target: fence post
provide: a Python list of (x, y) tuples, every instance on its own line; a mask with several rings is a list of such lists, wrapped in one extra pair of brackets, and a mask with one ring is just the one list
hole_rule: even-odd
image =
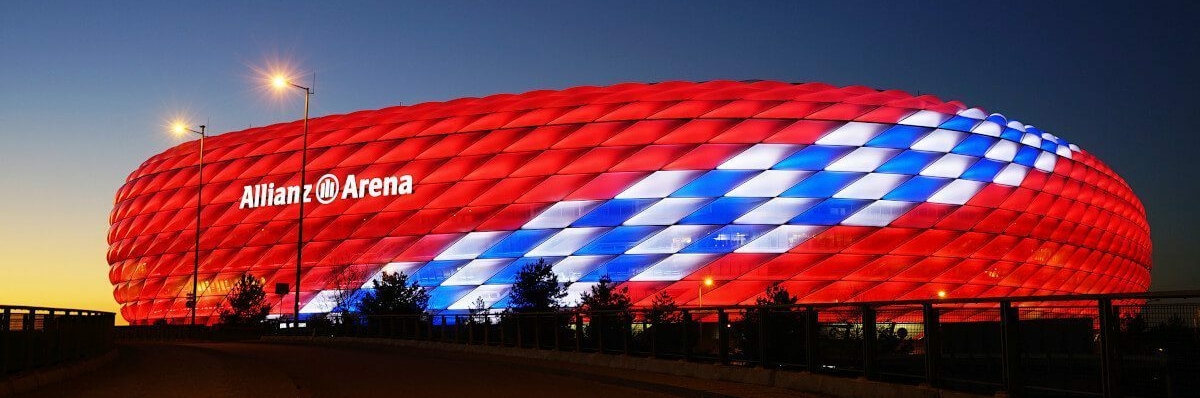
[(1120, 331), (1119, 314), (1115, 309), (1110, 298), (1102, 298), (1098, 300), (1099, 334), (1102, 380), (1102, 397), (1111, 398), (1121, 396), (1120, 389), (1120, 381), (1119, 350), (1117, 337)]
[(553, 323), (552, 323), (554, 334), (554, 349), (557, 351), (562, 351), (561, 337), (562, 331), (559, 327), (563, 325), (560, 323), (561, 315), (562, 314), (556, 313), (553, 316)]
[(681, 331), (682, 337), (683, 359), (689, 362), (692, 358), (692, 346), (690, 343), (689, 332), (692, 321), (691, 313), (686, 309), (682, 311), (682, 324)]
[(924, 338), (926, 384), (935, 387), (939, 385), (939, 369), (941, 357), (940, 324), (940, 315), (938, 309), (934, 308), (932, 303), (922, 303)]
[[(461, 316), (455, 314), (454, 318), (455, 322), (455, 329), (454, 343), (463, 343), (464, 339), (463, 340), (464, 334), (462, 331), (465, 322), (463, 322)], [(465, 342), (469, 345), (469, 341)]]
[(805, 326), (805, 347), (806, 365), (809, 372), (817, 372), (819, 369), (819, 322), (818, 313), (815, 307), (806, 307), (804, 318)]
[(651, 358), (659, 358), (658, 345), (658, 340), (659, 328), (660, 326), (656, 323), (652, 323), (649, 328), (650, 336), (649, 334), (650, 344), (650, 352)]
[(621, 323), (623, 332), (623, 354), (627, 356), (632, 354), (633, 327), (634, 319), (635, 319), (632, 313), (628, 313), (623, 319)]
[(1019, 368), (1020, 352), (1019, 346), (1018, 311), (1007, 301), (1002, 301), (1000, 305), (1002, 365), (1004, 383), (1003, 387), (1009, 396), (1020, 396), (1020, 372)]
[(440, 340), (441, 342), (445, 342), (447, 340), (446, 331), (446, 317), (445, 315), (441, 315)]
[(468, 335), (467, 342), (468, 345), (476, 345), (475, 338), (475, 315), (468, 315), (467, 318)]
[(505, 312), (498, 313), (498, 319), (497, 323), (499, 327), (499, 339), (498, 346), (505, 347), (507, 343), (506, 338)]
[(863, 362), (864, 377), (872, 381), (876, 375), (877, 322), (877, 313), (875, 309), (869, 306), (861, 306), (862, 318)]
[[(39, 335), (32, 333), (35, 324), (34, 319), (36, 316), (36, 310), (31, 309), (23, 316), (23, 325), (22, 329), (30, 342), (36, 340)], [(35, 347), (41, 344), (32, 344), (26, 343), (26, 356), (22, 359), (26, 368), (38, 365), (37, 359), (39, 355)]]
[(8, 373), (9, 363), (9, 357), (13, 354), (10, 345), (10, 337), (13, 333), (10, 331), (11, 325), (11, 308), (4, 308), (0, 326), (0, 352), (4, 353), (0, 355), (0, 377), (6, 377)]
[(724, 309), (717, 309), (718, 321), (717, 327), (718, 331), (718, 351), (719, 363), (723, 365), (729, 365), (728, 328), (727, 329), (728, 320), (728, 315)]
[(483, 346), (490, 346), (490, 333), (491, 325), (490, 314), (485, 312), (483, 316), (483, 321), (484, 321), (482, 325), (483, 329)]
[(603, 330), (605, 323), (604, 314), (593, 313), (591, 316), (591, 331), (594, 332), (597, 352), (603, 354), (605, 349), (604, 346), (604, 337)]
[(518, 313), (514, 315), (516, 315), (515, 341), (514, 347), (519, 347), (517, 348), (523, 347), (522, 319), (522, 315)]
[(534, 345), (535, 349), (542, 349), (541, 340), (541, 320), (542, 316), (540, 313), (534, 315)]
[(770, 362), (768, 355), (769, 351), (767, 347), (768, 343), (768, 335), (767, 331), (769, 311), (766, 307), (759, 307), (755, 309), (758, 313), (757, 337), (758, 347), (758, 354), (760, 361), (760, 366), (765, 368), (770, 366)]
[(575, 352), (582, 352), (583, 328), (583, 321), (581, 313), (575, 313)]

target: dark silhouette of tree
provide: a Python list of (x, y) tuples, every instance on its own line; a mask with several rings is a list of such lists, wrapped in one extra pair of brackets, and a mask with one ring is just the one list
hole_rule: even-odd
[(539, 259), (535, 262), (526, 264), (519, 270), (512, 288), (510, 306), (516, 312), (547, 312), (557, 310), (560, 306), (559, 301), (566, 296), (566, 287), (559, 283), (557, 275), (552, 270), (552, 265), (543, 259)]
[(361, 287), (364, 282), (369, 276), (361, 267), (351, 266), (347, 266), (332, 274), (330, 284), (333, 291), (333, 295), (329, 298), (333, 307), (332, 312), (337, 312), (342, 314), (342, 316), (351, 316), (355, 309), (355, 305), (359, 300)]
[(580, 297), (580, 308), (585, 311), (592, 312), (601, 311), (613, 313), (622, 313), (628, 315), (632, 307), (632, 303), (628, 295), (628, 287), (623, 287), (617, 290), (616, 285), (607, 274), (601, 277), (598, 284), (592, 286), (588, 292), (584, 292)]
[(476, 298), (471, 307), (468, 308), (468, 312), (471, 319), (475, 322), (484, 325), (491, 325), (490, 309), (482, 296)]
[(261, 324), (267, 317), (270, 307), (266, 300), (266, 294), (261, 282), (249, 274), (243, 274), (238, 279), (226, 297), (229, 307), (222, 307), (219, 315), (221, 324), (229, 326), (251, 326)]
[(760, 342), (760, 337), (765, 337), (765, 353), (771, 356), (770, 360), (776, 361), (785, 360), (792, 363), (802, 363), (803, 359), (804, 323), (803, 313), (796, 311), (792, 308), (799, 300), (779, 284), (775, 283), (767, 287), (762, 295), (756, 299), (756, 308), (747, 309), (741, 321), (735, 322), (733, 330), (738, 346), (747, 357), (757, 359), (763, 351)]
[(616, 347), (625, 345), (625, 335), (633, 320), (632, 311), (632, 302), (628, 295), (628, 287), (617, 288), (608, 275), (604, 275), (600, 279), (598, 284), (592, 286), (589, 291), (581, 294), (580, 299), (579, 309), (587, 313), (591, 321), (586, 330), (592, 338), (603, 337), (605, 347)]
[[(653, 346), (662, 352), (682, 352), (684, 344), (682, 329), (684, 329), (682, 312), (672, 296), (665, 291), (661, 291), (652, 298), (650, 307), (644, 313), (646, 325), (644, 331), (640, 336), (640, 343)], [(687, 344), (694, 344), (698, 337), (695, 332), (689, 335)], [(642, 350), (650, 350), (651, 346), (646, 346)]]
[(409, 283), (407, 275), (401, 272), (395, 273), (384, 272), (379, 280), (372, 280), (373, 291), (365, 292), (360, 302), (360, 310), (365, 316), (401, 315), (422, 314), (426, 309), (428, 304), (429, 296), (425, 289), (415, 281)]
[(316, 331), (326, 327), (334, 327), (346, 333), (358, 326), (361, 322), (360, 311), (356, 306), (359, 302), (361, 297), (361, 286), (368, 277), (363, 268), (355, 266), (347, 266), (336, 272), (332, 276), (330, 284), (332, 288), (332, 295), (329, 299), (332, 306), (330, 313), (310, 318), (310, 323)]
[(763, 296), (758, 297), (756, 300), (756, 305), (761, 306), (790, 306), (794, 305), (798, 302), (798, 298), (794, 296), (778, 283), (775, 283), (767, 287)]
[(677, 323), (682, 319), (682, 315), (676, 302), (666, 291), (659, 291), (653, 298), (650, 306), (646, 312), (645, 319), (648, 324), (653, 325), (672, 324)]

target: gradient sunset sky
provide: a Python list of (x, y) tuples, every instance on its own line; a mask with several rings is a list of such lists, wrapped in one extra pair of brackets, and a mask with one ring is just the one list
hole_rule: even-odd
[(1194, 2), (1116, 3), (1074, 1), (991, 3), (973, 2), (692, 2), (458, 2), (447, 5), (422, 2), (179, 2), (28, 2), (0, 1), (0, 303), (116, 310), (105, 261), (107, 220), (115, 191), (143, 160), (180, 142), (165, 129), (171, 118), (183, 117), (219, 133), (301, 118), (301, 96), (279, 100), (266, 91), (258, 71), (284, 65), (316, 77), (313, 116), (464, 97), (635, 81), (757, 79), (867, 86), (933, 94), (1012, 117), (1054, 133), (1097, 155), (1125, 178), (1147, 206), (1154, 243), (1153, 290), (1200, 289), (1200, 248), (1194, 231), (1200, 223), (1199, 155), (1200, 9)]

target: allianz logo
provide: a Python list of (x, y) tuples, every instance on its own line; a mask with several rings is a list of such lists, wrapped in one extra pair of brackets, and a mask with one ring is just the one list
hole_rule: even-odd
[(413, 179), (411, 175), (368, 178), (357, 178), (354, 174), (346, 175), (344, 184), (334, 174), (325, 174), (319, 178), (315, 184), (293, 185), (276, 187), (274, 183), (248, 185), (244, 186), (239, 209), (251, 209), (261, 207), (296, 204), (301, 202), (308, 203), (314, 200), (321, 204), (328, 204), (338, 199), (357, 199), (373, 197), (405, 195), (413, 193)]

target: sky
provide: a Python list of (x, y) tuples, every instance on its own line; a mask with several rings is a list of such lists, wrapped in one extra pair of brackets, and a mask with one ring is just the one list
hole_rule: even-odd
[(1200, 249), (1193, 227), (1200, 224), (1197, 112), (1200, 83), (1200, 6), (1187, 2), (1018, 1), (999, 3), (935, 1), (825, 2), (718, 1), (540, 2), (258, 1), (254, 2), (4, 1), (0, 11), (0, 303), (117, 311), (105, 259), (108, 216), (116, 190), (143, 160), (183, 141), (167, 133), (168, 121), (182, 116), (216, 134), (301, 118), (302, 96), (281, 99), (266, 93), (259, 71), (286, 65), (316, 80), (311, 114), (316, 116), (473, 96), (638, 81), (756, 79), (858, 85), (936, 95), (1033, 124), (1091, 151), (1126, 179), (1147, 208), (1155, 248), (1151, 290), (1200, 289)]

